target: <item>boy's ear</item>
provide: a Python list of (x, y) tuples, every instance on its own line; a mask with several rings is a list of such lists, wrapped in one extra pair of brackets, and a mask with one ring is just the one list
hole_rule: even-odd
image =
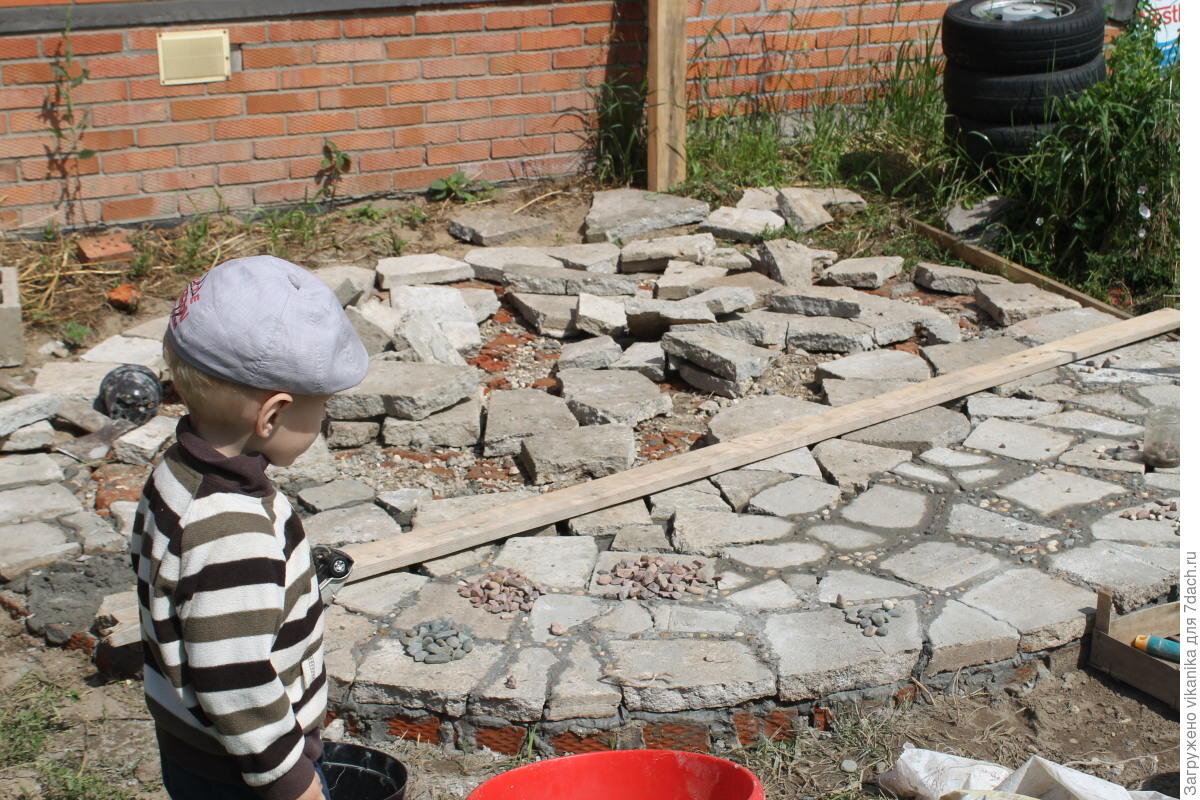
[(291, 394), (281, 392), (272, 394), (266, 397), (260, 405), (255, 422), (255, 435), (262, 440), (270, 437), (278, 427), (280, 413), (295, 400)]

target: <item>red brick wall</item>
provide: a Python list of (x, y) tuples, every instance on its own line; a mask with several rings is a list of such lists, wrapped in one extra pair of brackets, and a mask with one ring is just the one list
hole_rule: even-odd
[[(59, 35), (0, 36), (0, 229), (30, 229), (65, 219), (68, 205), (75, 209), (71, 224), (128, 222), (179, 217), (223, 207), (238, 209), (297, 201), (315, 193), (324, 137), (351, 155), (351, 166), (338, 191), (350, 197), (418, 189), (457, 169), (490, 180), (569, 174), (583, 168), (590, 89), (623, 68), (644, 64), (645, 0), (575, 0), (567, 2), (501, 2), (378, 13), (351, 13), (178, 28), (228, 27), (235, 56), (232, 79), (220, 83), (167, 87), (158, 84), (155, 27), (78, 32), (71, 36), (76, 60), (86, 65), (90, 76), (72, 95), (91, 120), (82, 145), (97, 155), (82, 162), (54, 165), (46, 156), (55, 146), (41, 107), (52, 93), (50, 61), (64, 46)], [(868, 64), (891, 59), (898, 42), (932, 36), (946, 3), (871, 3), (840, 0), (690, 0), (688, 30), (692, 52), (690, 91), (694, 99), (766, 93), (797, 109), (828, 94), (854, 91), (878, 77)]]

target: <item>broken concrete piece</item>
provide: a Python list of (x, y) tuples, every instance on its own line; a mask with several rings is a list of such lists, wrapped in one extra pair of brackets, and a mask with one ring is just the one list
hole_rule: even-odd
[(1006, 334), (1030, 346), (1041, 345), (1118, 322), (1119, 318), (1093, 308), (1075, 308), (1026, 319), (1008, 327)]
[(698, 332), (668, 332), (661, 340), (662, 348), (669, 354), (682, 358), (731, 381), (742, 382), (759, 376), (768, 369), (777, 353), (724, 336)]
[(839, 501), (842, 494), (838, 488), (821, 480), (808, 477), (796, 477), (786, 482), (772, 486), (754, 495), (747, 503), (746, 510), (754, 514), (763, 514), (781, 517), (791, 517), (814, 513)]
[(644, 339), (658, 338), (673, 325), (695, 323), (712, 323), (716, 321), (715, 317), (706, 305), (689, 300), (678, 301), (633, 298), (625, 300), (625, 309), (628, 331), (633, 336)]
[(406, 256), (383, 258), (376, 263), (376, 283), (380, 289), (389, 290), (396, 286), (450, 283), (458, 281), (469, 280), (475, 276), (472, 267), (465, 262), (437, 254), (428, 253)]
[(716, 248), (716, 243), (711, 233), (702, 233), (632, 241), (622, 248), (619, 267), (622, 272), (655, 272), (664, 270), (670, 261), (685, 261), (699, 264), (705, 256)]
[(717, 267), (703, 266), (689, 261), (669, 261), (662, 275), (655, 282), (655, 298), (662, 300), (682, 300), (699, 291), (698, 284), (704, 280), (723, 277), (727, 274), (727, 270)]
[(582, 475), (599, 477), (632, 468), (635, 458), (635, 439), (633, 429), (623, 424), (590, 425), (572, 430), (541, 433), (522, 440), (519, 459), (536, 485), (570, 479)]
[(957, 295), (972, 295), (979, 284), (998, 284), (1007, 282), (1005, 278), (980, 271), (919, 261), (915, 268), (913, 278), (916, 284), (931, 291)]
[[(58, 413), (61, 403), (58, 397), (48, 392), (35, 394), (19, 395), (0, 403), (0, 437), (8, 436), (17, 430), (31, 424), (48, 419)], [(98, 383), (92, 392), (94, 397), (98, 389)]]
[(790, 535), (794, 529), (794, 524), (787, 520), (751, 514), (741, 515), (725, 511), (712, 511), (680, 508), (676, 510), (672, 522), (672, 540), (677, 552), (716, 556), (726, 547), (776, 540)]
[(1020, 648), (1021, 652), (1034, 652), (1062, 645), (1078, 638), (1083, 634), (1088, 615), (1095, 607), (1095, 593), (1089, 590), (1049, 576), (1030, 568), (1014, 568), (1004, 572), (957, 598), (962, 602), (1016, 628), (1021, 635)]
[(813, 287), (797, 288), (779, 292), (770, 297), (769, 306), (772, 311), (810, 316), (852, 318), (858, 317), (862, 312), (862, 306), (859, 300), (860, 294), (847, 287)]
[(570, 245), (553, 247), (544, 249), (545, 254), (559, 261), (566, 267), (601, 274), (612, 274), (617, 272), (621, 249), (608, 241), (588, 244)]
[(432, 315), (420, 310), (408, 310), (400, 314), (392, 333), (391, 341), (395, 351), (397, 360), (463, 367), (467, 363), (463, 358), (441, 324)]
[(359, 481), (351, 479), (344, 479), (325, 484), (307, 488), (298, 492), (298, 498), (302, 506), (307, 510), (314, 513), (373, 502), (375, 498), (374, 489)]
[(501, 245), (520, 238), (546, 235), (553, 231), (553, 224), (549, 221), (497, 209), (478, 209), (459, 212), (450, 222), (448, 228), (451, 235), (463, 241), (485, 246)]
[(532, 294), (559, 295), (576, 295), (582, 292), (604, 296), (635, 295), (639, 281), (635, 276), (600, 274), (558, 266), (553, 268), (533, 267), (509, 267), (500, 281), (513, 291)]
[(844, 259), (833, 264), (822, 273), (822, 280), (827, 283), (866, 289), (878, 289), (888, 280), (897, 276), (900, 272), (903, 265), (903, 258), (897, 256), (893, 257), (875, 257)]
[(398, 535), (402, 532), (401, 528), (384, 509), (369, 502), (358, 505), (324, 511), (305, 520), (305, 527), (309, 540), (314, 544), (322, 544), (337, 547), (348, 544), (356, 544), (374, 541)]
[(327, 406), (327, 413), (330, 418), (338, 420), (354, 420), (369, 419), (386, 415), (403, 419), (423, 419), (436, 412), (449, 407), (474, 394), (478, 390), (479, 372), (471, 367), (455, 367), (436, 364), (423, 364), (387, 361), (371, 361), (365, 378), (359, 385), (331, 397)]
[(830, 378), (822, 380), (822, 388), (830, 406), (839, 406), (878, 396), (882, 394), (909, 386), (913, 382), (897, 380), (835, 379)]
[(758, 254), (765, 274), (770, 278), (789, 287), (805, 287), (811, 285), (815, 275), (832, 265), (837, 259), (837, 253), (833, 251), (811, 249), (800, 243), (785, 239), (778, 239), (765, 242), (758, 247)]
[(710, 211), (707, 203), (693, 199), (633, 189), (625, 188), (593, 193), (592, 204), (585, 220), (585, 237), (588, 242), (629, 240), (635, 236), (656, 230), (695, 223), (704, 219)]
[(766, 395), (745, 399), (721, 411), (710, 420), (708, 439), (714, 442), (722, 442), (816, 414), (824, 413), (829, 407), (820, 404), (781, 395)]
[(626, 325), (626, 315), (623, 302), (616, 301), (586, 293), (579, 293), (573, 321), (574, 326), (579, 330), (597, 336), (609, 336), (623, 331)]
[(1025, 461), (1051, 461), (1070, 447), (1073, 442), (1072, 436), (1004, 419), (990, 418), (978, 425), (962, 444), (966, 447)]
[(833, 217), (827, 212), (821, 203), (805, 189), (783, 188), (778, 191), (777, 198), (779, 212), (793, 230), (802, 233), (807, 232), (833, 221)]
[(422, 449), (441, 447), (460, 447), (473, 448), (480, 438), (482, 405), (478, 397), (472, 397), (447, 409), (433, 413), (419, 420), (386, 418), (382, 427), (383, 440), (386, 445)]
[(853, 492), (866, 489), (875, 475), (889, 471), (910, 460), (913, 456), (909, 451), (886, 448), (840, 439), (832, 439), (821, 442), (812, 448), (812, 454), (826, 476), (845, 492)]
[[(350, 264), (335, 264), (316, 269), (313, 273), (333, 291), (343, 306), (352, 306), (368, 295), (375, 286), (376, 274), (374, 270)], [(169, 317), (162, 317), (162, 330), (155, 335), (148, 331), (143, 332), (143, 326), (125, 331), (128, 335), (161, 340)]]
[(726, 315), (751, 308), (758, 301), (755, 292), (748, 287), (734, 286), (719, 286), (707, 289), (690, 297), (691, 302), (704, 304), (716, 316)]
[(514, 246), (485, 248), (470, 250), (462, 259), (472, 266), (475, 278), (496, 283), (502, 283), (506, 274), (510, 269), (525, 268), (537, 268), (556, 269), (562, 266), (562, 262), (552, 257), (542, 248)]
[(955, 600), (948, 600), (929, 625), (928, 634), (932, 652), (927, 668), (930, 674), (953, 671), (981, 664), (994, 663), (1016, 657), (1020, 636), (1017, 630), (1007, 623), (996, 619), (985, 613)]
[(523, 318), (541, 334), (557, 338), (564, 338), (574, 330), (574, 316), (577, 299), (569, 296), (541, 295), (536, 294), (510, 293), (508, 296)]
[(115, 458), (127, 464), (150, 464), (169, 441), (173, 439), (179, 420), (174, 418), (157, 416), (146, 423), (123, 434), (114, 441), (112, 450)]
[(1079, 303), (1063, 296), (1040, 289), (1030, 284), (1010, 283), (1001, 284), (982, 284), (976, 287), (974, 294), (977, 304), (996, 321), (1002, 325), (1008, 326), (1030, 318), (1079, 307)]
[(562, 386), (562, 395), (571, 411), (583, 425), (614, 423), (632, 426), (652, 417), (669, 413), (672, 407), (670, 396), (643, 375), (627, 370), (596, 370), (568, 369), (557, 373)]
[(817, 378), (922, 381), (930, 377), (929, 365), (921, 358), (910, 353), (896, 350), (880, 350), (871, 352), (861, 353), (822, 363), (817, 366)]
[(933, 366), (937, 375), (950, 373), (1028, 349), (1020, 342), (1005, 336), (998, 336), (955, 343), (932, 345), (922, 348), (922, 353)]
[(722, 206), (714, 211), (699, 225), (698, 230), (711, 233), (722, 238), (735, 241), (752, 242), (769, 232), (783, 229), (786, 223), (783, 217), (770, 210), (753, 209)]
[(666, 381), (666, 358), (664, 350), (659, 342), (634, 342), (627, 348), (619, 359), (609, 365), (609, 370), (630, 370), (640, 373), (655, 383)]
[(813, 352), (855, 353), (875, 349), (876, 344), (871, 328), (856, 320), (839, 317), (807, 316), (793, 317), (788, 321), (786, 341), (787, 350), (794, 353)]
[(964, 414), (940, 406), (930, 408), (915, 412), (844, 435), (844, 439), (885, 447), (908, 450), (915, 454), (932, 448), (957, 444), (965, 439), (971, 430), (971, 423)]
[(604, 369), (620, 358), (623, 352), (619, 344), (609, 336), (605, 335), (581, 340), (564, 344), (556, 366), (559, 371), (570, 369), (595, 370)]

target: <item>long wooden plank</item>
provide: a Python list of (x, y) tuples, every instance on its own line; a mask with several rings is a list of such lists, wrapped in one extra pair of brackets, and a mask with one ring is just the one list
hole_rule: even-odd
[(687, 0), (649, 0), (649, 41), (647, 91), (647, 105), (648, 187), (651, 191), (664, 192), (686, 179), (686, 42)]
[(355, 560), (351, 582), (419, 563), (678, 486), (955, 399), (985, 389), (1177, 329), (1179, 325), (1179, 311), (1165, 309), (997, 359), (763, 431), (490, 510), (374, 542), (345, 547)]
[(952, 252), (968, 264), (992, 274), (996, 274), (1018, 283), (1028, 283), (1072, 299), (1084, 306), (1093, 308), (1123, 319), (1129, 319), (1134, 316), (1126, 311), (1099, 300), (1062, 283), (984, 249), (962, 241), (951, 233), (916, 220), (909, 220), (912, 227), (927, 238)]

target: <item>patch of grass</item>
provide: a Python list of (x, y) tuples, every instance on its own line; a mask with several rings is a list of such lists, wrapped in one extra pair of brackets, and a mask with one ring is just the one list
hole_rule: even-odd
[(645, 78), (639, 78), (629, 73), (620, 73), (596, 86), (592, 91), (592, 101), (597, 119), (591, 133), (590, 147), (595, 178), (602, 184), (644, 186), (646, 180), (647, 134), (645, 111), (647, 84)]
[(89, 328), (73, 320), (63, 324), (60, 332), (60, 336), (63, 342), (70, 348), (74, 350), (81, 349), (89, 337), (93, 335), (93, 331)]
[(688, 179), (681, 189), (687, 193), (715, 203), (732, 205), (745, 187), (787, 186), (801, 178), (801, 166), (796, 158), (795, 145), (784, 137), (781, 118), (776, 114), (761, 113), (739, 116), (732, 113), (720, 113), (712, 115), (702, 115), (691, 121), (688, 132)]
[(26, 764), (35, 759), (53, 734), (60, 729), (59, 707), (67, 696), (66, 692), (32, 675), (26, 675), (5, 693), (0, 701), (0, 769)]
[(445, 177), (436, 179), (430, 183), (427, 191), (431, 199), (439, 201), (450, 201), (464, 203), (472, 203), (489, 198), (495, 193), (496, 187), (490, 181), (470, 179), (463, 171), (457, 171)]
[(73, 766), (59, 760), (58, 762), (45, 762), (38, 765), (38, 771), (42, 786), (41, 800), (134, 800), (135, 793), (115, 784), (110, 776), (87, 769), (82, 765)]

